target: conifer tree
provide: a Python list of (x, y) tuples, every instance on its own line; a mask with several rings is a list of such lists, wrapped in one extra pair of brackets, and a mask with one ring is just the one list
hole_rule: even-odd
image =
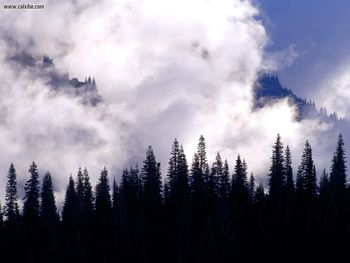
[(95, 210), (97, 223), (102, 225), (104, 223), (109, 223), (110, 218), (111, 214), (112, 202), (111, 204), (110, 186), (108, 178), (108, 172), (105, 166), (104, 168), (101, 172), (101, 174), (97, 184), (96, 187), (95, 193), (96, 197), (95, 206), (96, 206)]
[(247, 201), (247, 200), (249, 193), (248, 188), (247, 169), (246, 165), (245, 160), (242, 161), (240, 156), (239, 154), (236, 160), (236, 161), (232, 178), (232, 185), (231, 196), (232, 194), (234, 200), (243, 200)]
[(82, 204), (82, 205), (84, 216), (86, 219), (86, 221), (90, 221), (93, 214), (94, 208), (94, 198), (91, 184), (89, 174), (86, 168), (85, 168), (83, 172), (83, 180), (82, 178), (83, 184)]
[(346, 186), (346, 160), (344, 146), (344, 144), (341, 133), (338, 138), (338, 140), (336, 150), (333, 157), (330, 175), (330, 186), (332, 190), (336, 195), (340, 194), (344, 194)]
[(329, 178), (327, 173), (325, 169), (324, 169), (321, 178), (320, 176), (319, 191), (320, 201), (322, 205), (320, 206), (322, 207), (326, 207), (324, 206), (328, 205), (329, 200), (330, 188)]
[(119, 188), (116, 182), (115, 178), (113, 179), (113, 183), (112, 200), (112, 207), (113, 213), (115, 216), (118, 212), (120, 208), (120, 203)]
[(253, 202), (255, 201), (255, 187), (256, 189), (255, 183), (255, 179), (253, 175), (254, 174), (251, 174), (249, 180), (249, 195), (251, 199), (252, 203)]
[(48, 171), (44, 176), (43, 178), (41, 194), (41, 199), (40, 214), (41, 220), (44, 224), (48, 224), (53, 227), (57, 225), (59, 220), (55, 200), (51, 175)]
[(299, 189), (300, 187), (304, 189), (306, 194), (309, 199), (313, 199), (316, 195), (317, 193), (316, 176), (315, 167), (312, 154), (312, 150), (310, 145), (308, 141), (306, 141), (302, 156), (301, 163), (299, 167), (298, 174), (298, 178)]
[(278, 133), (276, 141), (273, 147), (269, 177), (269, 194), (272, 202), (279, 202), (281, 199), (285, 182), (285, 172), (284, 165), (283, 148), (283, 144), (282, 144), (280, 135)]
[(77, 175), (76, 184), (76, 190), (78, 206), (77, 208), (78, 210), (79, 217), (82, 219), (84, 215), (84, 207), (83, 203), (84, 197), (84, 176), (81, 167), (79, 167)]
[(41, 195), (40, 216), (41, 244), (46, 247), (42, 252), (42, 256), (44, 261), (51, 262), (58, 262), (58, 240), (57, 229), (59, 221), (59, 217), (57, 211), (53, 189), (52, 179), (50, 173), (48, 172), (44, 175), (43, 179)]
[(75, 183), (72, 176), (70, 176), (68, 185), (66, 191), (64, 204), (62, 212), (62, 223), (65, 228), (69, 231), (69, 229), (75, 228), (77, 224), (78, 216), (77, 210), (78, 202), (77, 196), (75, 188)]
[(219, 184), (218, 182), (219, 188), (219, 196), (222, 200), (226, 200), (228, 198), (230, 190), (230, 176), (228, 163), (226, 158), (223, 166), (223, 170), (221, 175), (219, 178)]
[(209, 173), (209, 166), (207, 161), (206, 152), (206, 145), (204, 137), (201, 134), (197, 148), (197, 152), (194, 155), (192, 163), (191, 172), (191, 193), (193, 202), (195, 206), (202, 206), (205, 202), (205, 195), (206, 185), (208, 181)]
[(11, 163), (8, 173), (7, 179), (8, 179), (6, 187), (6, 194), (5, 198), (6, 202), (4, 212), (7, 218), (7, 222), (10, 224), (15, 223), (18, 217), (18, 213), (17, 208), (18, 210), (17, 195), (17, 186), (16, 175), (16, 171), (13, 164)]
[(285, 153), (285, 170), (286, 180), (285, 189), (287, 193), (287, 195), (293, 194), (295, 190), (294, 182), (293, 177), (293, 173), (291, 155), (290, 150), (288, 145), (287, 145)]
[(39, 174), (37, 169), (37, 165), (34, 161), (29, 168), (30, 178), (26, 183), (25, 188), (25, 193), (23, 211), (23, 217), (26, 223), (30, 225), (35, 224), (37, 223), (39, 216)]
[(155, 157), (151, 146), (149, 146), (147, 150), (145, 159), (143, 163), (142, 172), (142, 176), (144, 195), (144, 201), (146, 210), (150, 211), (159, 209), (161, 204), (162, 199), (161, 197), (162, 185), (161, 180), (160, 163), (157, 162)]
[(173, 204), (178, 204), (185, 202), (188, 196), (188, 167), (186, 157), (182, 145), (180, 146), (179, 142), (175, 138), (171, 151), (171, 156), (169, 161), (167, 177), (167, 181), (169, 190), (169, 201)]

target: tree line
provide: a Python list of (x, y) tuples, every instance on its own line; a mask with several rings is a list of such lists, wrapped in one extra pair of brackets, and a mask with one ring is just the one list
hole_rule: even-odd
[(346, 181), (346, 161), (343, 138), (339, 136), (329, 173), (325, 169), (317, 181), (315, 165), (310, 144), (306, 141), (298, 170), (293, 172), (290, 146), (284, 147), (279, 134), (272, 148), (271, 163), (268, 173), (268, 190), (261, 184), (256, 185), (254, 176), (248, 174), (246, 161), (238, 154), (231, 172), (227, 161), (218, 154), (210, 166), (207, 159), (205, 138), (201, 136), (191, 164), (188, 164), (182, 145), (175, 139), (172, 147), (165, 179), (163, 184), (160, 165), (149, 145), (142, 165), (123, 170), (120, 182), (110, 182), (107, 169), (102, 170), (96, 186), (92, 187), (87, 169), (79, 169), (76, 177), (69, 176), (62, 212), (58, 212), (55, 200), (52, 178), (49, 172), (44, 175), (41, 184), (36, 163), (30, 165), (29, 178), (24, 187), (23, 207), (19, 209), (15, 166), (11, 163), (7, 177), (5, 202), (0, 211), (0, 262), (131, 262), (150, 263), (167, 262), (171, 263), (194, 262), (200, 263), (229, 262), (309, 262), (334, 260), (345, 256), (350, 242), (350, 189)]

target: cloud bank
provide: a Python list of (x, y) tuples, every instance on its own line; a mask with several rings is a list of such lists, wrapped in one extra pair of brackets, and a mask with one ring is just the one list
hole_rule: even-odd
[[(50, 170), (56, 179), (57, 191), (60, 199), (69, 174), (75, 174), (79, 165), (88, 167), (94, 183), (100, 170), (105, 164), (114, 178), (120, 176), (121, 168), (142, 161), (144, 149), (151, 144), (165, 171), (172, 141), (177, 137), (184, 145), (188, 160), (190, 161), (200, 134), (204, 135), (208, 144), (209, 161), (219, 151), (233, 163), (238, 153), (247, 159), (250, 170), (259, 176), (265, 175), (272, 144), (277, 133), (281, 133), (284, 143), (290, 145), (299, 161), (300, 149), (306, 138), (317, 143), (317, 131), (328, 130), (315, 120), (299, 123), (294, 120), (296, 109), (284, 100), (258, 111), (252, 111), (253, 85), (258, 73), (265, 68), (265, 47), (269, 40), (259, 16), (259, 11), (250, 1), (232, 0), (213, 1), (189, 0), (170, 1), (148, 0), (54, 1), (39, 1), (46, 6), (44, 10), (30, 11), (5, 11), (0, 18), (2, 41), (0, 45), (0, 133), (1, 149), (0, 172), (5, 174), (11, 161), (15, 164), (21, 181), (27, 178), (27, 167), (32, 160), (36, 160), (41, 171)], [(105, 102), (95, 107), (84, 106), (76, 97), (54, 93), (48, 88), (44, 78), (30, 68), (19, 69), (15, 63), (9, 62), (9, 56), (23, 50), (40, 59), (44, 53), (53, 57), (57, 68), (62, 72), (68, 71), (70, 75), (83, 79), (90, 74), (96, 78), (98, 89)], [(3, 175), (0, 184), (4, 186), (6, 179)]]

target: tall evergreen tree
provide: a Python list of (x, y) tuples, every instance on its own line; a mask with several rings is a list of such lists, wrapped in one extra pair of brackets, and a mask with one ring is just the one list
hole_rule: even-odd
[(80, 218), (82, 219), (84, 215), (84, 209), (83, 205), (84, 195), (84, 176), (81, 167), (79, 167), (77, 175), (76, 184), (76, 190), (78, 205), (77, 210), (78, 208), (78, 213)]
[(17, 191), (16, 171), (13, 164), (11, 163), (8, 173), (7, 179), (8, 179), (6, 187), (6, 194), (5, 198), (6, 202), (4, 212), (7, 218), (7, 222), (10, 224), (15, 223), (16, 220), (17, 222), (18, 214)]
[(84, 216), (88, 222), (89, 220), (90, 222), (94, 209), (94, 197), (90, 180), (89, 174), (86, 168), (85, 168), (83, 172), (83, 188), (82, 201), (82, 205)]
[(25, 254), (25, 258), (26, 262), (37, 262), (39, 255), (35, 248), (39, 238), (37, 234), (39, 225), (39, 174), (37, 168), (37, 166), (34, 161), (29, 168), (30, 178), (25, 185), (25, 193), (23, 209), (23, 218), (25, 233), (25, 241), (24, 242), (28, 243)]
[(155, 157), (151, 146), (149, 146), (147, 150), (145, 159), (143, 163), (142, 172), (142, 176), (144, 195), (144, 201), (146, 210), (151, 211), (155, 209), (159, 209), (162, 201), (161, 193), (162, 189), (161, 176), (160, 167), (160, 163), (157, 162)]
[(40, 226), (41, 234), (40, 232), (41, 241), (41, 245), (46, 247), (42, 252), (42, 257), (44, 261), (51, 262), (58, 262), (58, 239), (57, 230), (59, 222), (59, 217), (57, 211), (53, 189), (52, 179), (50, 173), (48, 172), (44, 175), (43, 179), (41, 195), (40, 216)]
[(285, 170), (283, 152), (283, 144), (282, 144), (280, 135), (278, 133), (276, 141), (273, 147), (269, 177), (269, 194), (272, 201), (273, 202), (279, 202), (282, 196), (284, 186), (285, 182)]
[(253, 175), (254, 174), (251, 174), (249, 180), (249, 195), (251, 199), (252, 203), (253, 202), (255, 201), (255, 189), (256, 191), (255, 187), (256, 189), (255, 183), (255, 179)]
[(219, 178), (219, 197), (224, 200), (225, 200), (228, 198), (230, 190), (230, 176), (228, 163), (226, 158), (223, 166), (223, 170), (222, 173)]
[(188, 167), (186, 157), (182, 145), (180, 146), (176, 138), (171, 149), (171, 155), (168, 167), (167, 180), (169, 188), (169, 194), (170, 202), (179, 204), (185, 202), (188, 196)]
[(313, 162), (312, 150), (310, 145), (308, 141), (306, 141), (302, 156), (301, 163), (298, 170), (298, 186), (302, 188), (305, 192), (308, 198), (310, 199), (314, 199), (317, 193), (316, 175), (314, 161)]
[(344, 144), (341, 133), (338, 138), (337, 146), (334, 155), (332, 162), (331, 170), (330, 175), (330, 186), (333, 192), (337, 194), (342, 194), (345, 192), (346, 184), (346, 160), (345, 153)]
[(288, 195), (294, 193), (295, 189), (293, 177), (293, 172), (291, 155), (290, 150), (288, 145), (287, 145), (285, 153), (285, 177), (286, 175), (285, 189)]
[(193, 202), (195, 206), (202, 206), (205, 202), (205, 197), (206, 183), (208, 182), (209, 172), (209, 166), (207, 161), (206, 152), (206, 145), (204, 137), (201, 134), (197, 148), (197, 152), (194, 155), (191, 168), (191, 193)]
[(247, 199), (249, 195), (248, 184), (247, 173), (247, 169), (246, 164), (244, 159), (242, 162), (240, 155), (238, 155), (234, 168), (234, 172), (232, 177), (232, 181), (231, 194), (232, 195), (234, 200), (243, 200), (247, 201)]
[(71, 229), (76, 227), (77, 226), (78, 216), (77, 210), (78, 202), (77, 196), (75, 188), (75, 184), (74, 180), (72, 176), (69, 177), (69, 182), (66, 190), (65, 199), (62, 212), (62, 223), (65, 228), (69, 231)]
[(23, 217), (26, 223), (30, 224), (28, 225), (36, 224), (38, 220), (39, 216), (39, 174), (37, 169), (37, 165), (34, 161), (29, 168), (30, 178), (26, 183), (25, 188), (25, 193), (23, 209)]
[(62, 228), (63, 244), (62, 242), (63, 250), (63, 260), (70, 262), (75, 262), (79, 261), (81, 256), (80, 251), (81, 250), (79, 242), (79, 228), (78, 230), (79, 224), (79, 211), (77, 210), (78, 204), (78, 200), (73, 177), (70, 174), (68, 185), (66, 191), (64, 203), (62, 213)]
[(42, 222), (55, 226), (58, 224), (59, 219), (57, 211), (53, 189), (53, 185), (51, 175), (48, 171), (44, 176), (43, 178), (41, 194), (41, 201), (40, 212), (41, 222)]
[(95, 192), (96, 198), (95, 204), (96, 208), (96, 218), (97, 222), (102, 224), (105, 223), (109, 223), (110, 218), (111, 214), (112, 202), (111, 204), (110, 186), (108, 178), (108, 172), (105, 166), (104, 168), (101, 172), (101, 174), (98, 183), (97, 183)]

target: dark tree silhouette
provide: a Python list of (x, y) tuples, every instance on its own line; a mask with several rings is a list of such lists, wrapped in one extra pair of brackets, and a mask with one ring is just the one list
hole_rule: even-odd
[(23, 211), (23, 217), (29, 228), (32, 225), (37, 224), (39, 216), (39, 174), (37, 168), (37, 166), (34, 161), (29, 168), (30, 178), (26, 183), (25, 188), (25, 193)]
[(43, 178), (41, 194), (40, 217), (40, 228), (41, 246), (45, 247), (45, 250), (42, 251), (42, 257), (43, 261), (52, 262), (58, 262), (58, 251), (59, 249), (57, 240), (58, 238), (57, 228), (59, 223), (59, 217), (57, 212), (57, 208), (55, 202), (52, 180), (51, 176), (48, 171)]
[[(136, 166), (123, 170), (120, 181), (117, 175), (111, 190), (106, 167), (102, 171), (93, 192), (88, 170), (79, 168), (75, 183), (71, 175), (66, 190), (61, 217), (56, 206), (52, 178), (48, 172), (44, 175), (40, 192), (38, 170), (34, 162), (29, 166), (30, 177), (24, 188), (23, 214), (18, 212), (16, 172), (12, 163), (8, 172), (5, 196), (5, 206), (0, 208), (0, 262), (67, 262), (132, 263), (163, 262), (175, 263), (206, 262), (259, 262), (267, 258), (270, 262), (328, 262), (344, 260), (347, 256), (350, 230), (350, 189), (346, 181), (347, 171), (344, 143), (340, 134), (332, 161), (330, 175), (324, 170), (317, 185), (316, 169), (310, 144), (306, 142), (296, 176), (296, 185), (293, 176), (291, 152), (288, 146), (284, 150), (279, 134), (273, 146), (270, 169), (267, 178), (248, 176), (247, 162), (238, 155), (235, 161), (231, 179), (227, 160), (223, 161), (218, 152), (210, 168), (206, 154), (206, 143), (202, 135), (189, 170), (183, 147), (176, 139), (171, 149), (168, 169), (163, 186), (160, 165), (155, 158), (152, 148), (148, 147), (141, 171)], [(267, 184), (266, 192), (262, 184)]]
[(11, 163), (8, 173), (7, 179), (8, 179), (6, 187), (6, 201), (4, 214), (6, 215), (8, 224), (12, 224), (17, 221), (19, 214), (18, 210), (17, 195), (17, 186), (16, 175), (16, 171), (13, 164)]
[(37, 168), (37, 166), (34, 161), (29, 168), (30, 178), (26, 183), (24, 189), (25, 189), (25, 193), (23, 209), (23, 219), (25, 235), (24, 242), (28, 244), (26, 253), (26, 258), (27, 262), (36, 262), (39, 256), (36, 250), (36, 245), (38, 242), (38, 235), (37, 237), (39, 222), (39, 174)]
[(280, 206), (281, 198), (283, 194), (283, 191), (285, 183), (285, 166), (283, 152), (283, 144), (282, 144), (280, 135), (278, 135), (275, 143), (273, 147), (269, 177), (269, 195), (272, 203), (276, 206)]
[(337, 205), (336, 203), (339, 203), (340, 200), (344, 198), (344, 196), (346, 188), (346, 160), (344, 146), (344, 144), (341, 133), (338, 138), (338, 140), (336, 150), (333, 157), (330, 174), (329, 181), (333, 198), (335, 203), (333, 205)]

